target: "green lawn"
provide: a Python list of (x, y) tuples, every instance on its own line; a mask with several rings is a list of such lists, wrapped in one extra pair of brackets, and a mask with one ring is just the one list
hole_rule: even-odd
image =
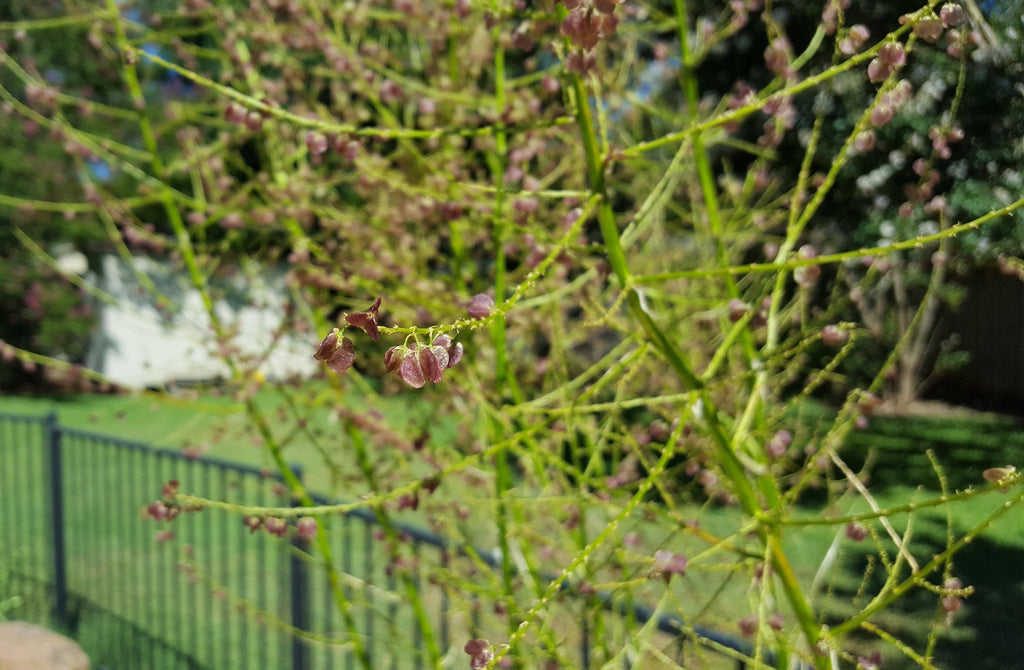
[[(86, 595), (117, 604), (112, 608), (119, 616), (168, 622), (167, 638), (172, 641), (189, 633), (171, 624), (182, 610), (192, 613), (187, 625), (209, 631), (211, 639), (228, 640), (207, 649), (214, 667), (231, 667), (228, 657), (220, 658), (235, 646), (260, 644), (285, 655), (287, 636), (272, 632), (254, 639), (240, 622), (256, 615), (241, 602), (218, 599), (221, 587), (267, 608), (278, 607), (273, 593), (259, 593), (262, 573), (285, 571), (280, 546), (262, 535), (238, 537), (238, 517), (206, 512), (174, 521), (179, 541), (162, 545), (152, 540), (158, 524), (138, 521), (138, 507), (157, 496), (161, 482), (179, 475), (192, 492), (247, 502), (274, 501), (270, 486), (201, 475), (195, 465), (174, 461), (182, 472), (155, 471), (84, 448), (68, 461), (70, 480), (99, 478), (116, 498), (108, 514), (120, 519), (98, 534), (89, 521), (97, 512), (86, 503), (69, 508), (70, 544), (76, 553), (76, 582), (89, 584)], [(1024, 451), (1024, 431), (1018, 423), (1000, 416), (942, 418), (878, 418), (850, 439), (843, 455), (855, 469), (871, 462), (871, 491), (882, 508), (934, 496), (940, 486), (925, 451), (935, 452), (951, 490), (980, 484), (983, 468), (1019, 462)], [(270, 465), (261, 446), (254, 441), (242, 408), (228, 398), (206, 397), (199, 404), (144, 396), (82, 396), (66, 399), (0, 398), (0, 412), (40, 415), (57, 410), (61, 424), (178, 450), (186, 443), (209, 445), (209, 456), (261, 466)], [(1011, 668), (1024, 651), (1016, 629), (1024, 610), (1024, 509), (1013, 510), (958, 556), (953, 574), (978, 590), (959, 612), (951, 629), (942, 631), (936, 654), (939, 667)], [(702, 623), (737, 634), (736, 620), (750, 613), (746, 592), (748, 581), (742, 574), (704, 567), (696, 560), (687, 579), (677, 581), (677, 603)], [(309, 435), (300, 432), (287, 443), (287, 459), (303, 465), (310, 488), (346, 499), (345, 490), (324, 466), (317, 445), (329, 444), (338, 429), (325, 410), (308, 415)], [(859, 545), (845, 540), (830, 579), (823, 584), (818, 604), (828, 615), (851, 615), (846, 605), (862, 585), (870, 539)], [(913, 597), (873, 622), (920, 648), (935, 617), (935, 597)], [(809, 585), (838, 529), (822, 526), (789, 531), (785, 539), (801, 582)], [(912, 522), (914, 552), (923, 558), (942, 551), (946, 541), (946, 509), (937, 508), (893, 519), (899, 530)], [(974, 499), (954, 508), (952, 529), (957, 535), (987, 516), (1000, 502), (992, 495)], [(117, 586), (134, 570), (167, 570), (157, 592), (133, 593)], [(338, 560), (347, 555), (351, 572), (382, 567), (362, 553), (366, 542), (361, 535), (344, 547), (338, 543)], [(389, 419), (420, 424), (430, 419), (430, 407), (406, 407), (399, 398), (389, 401)], [(699, 510), (702, 527), (714, 533), (736, 526), (732, 510)], [(175, 568), (187, 541), (193, 544), (195, 563), (202, 568), (194, 583)], [(274, 418), (286, 399), (270, 389), (258, 394), (257, 402)], [(830, 417), (828, 409), (809, 405), (801, 408), (802, 421), (810, 427)], [(666, 530), (638, 523), (647, 547), (663, 546)], [(356, 588), (357, 603), (387, 620), (391, 613)], [(19, 507), (19, 516), (35, 518), (43, 514), (41, 497), (28, 507)], [(835, 506), (838, 513), (866, 511), (863, 499)], [(353, 468), (351, 458), (333, 451), (329, 454), (341, 468)], [(274, 430), (285, 436), (292, 432), (292, 422), (275, 420)], [(431, 425), (433, 439), (444, 439), (451, 425)], [(886, 667), (911, 667), (904, 659), (886, 658)], [(880, 585), (875, 572), (868, 580), (869, 593)], [(322, 617), (329, 604), (323, 597), (315, 605)], [(466, 491), (467, 499), (482, 498), (480, 492)], [(710, 608), (703, 607), (717, 593), (721, 594)], [(864, 635), (864, 650), (869, 648), (871, 637)]]
[[(204, 455), (272, 470), (273, 463), (255, 432), (242, 404), (226, 395), (204, 394), (198, 400), (145, 394), (141, 395), (85, 395), (50, 397), (0, 396), (0, 412), (39, 416), (55, 410), (61, 425), (180, 451), (186, 445), (202, 446)], [(328, 408), (302, 409), (308, 431), (296, 430), (295, 418), (284, 393), (269, 387), (261, 390), (254, 398), (284, 445), (284, 455), (289, 462), (302, 466), (304, 479), (311, 491), (348, 500), (363, 491), (351, 492), (325, 466), (321, 448), (342, 469), (352, 473), (355, 468), (352, 456), (337, 448), (339, 424)], [(435, 418), (430, 405), (409, 405), (407, 397), (381, 397), (376, 399), (391, 424), (397, 426), (415, 425), (429, 427), (433, 441), (445, 441), (455, 429), (452, 420)], [(310, 397), (327, 390), (324, 383), (308, 382), (301, 392)], [(351, 408), (365, 407), (368, 403), (353, 397), (348, 403)]]
[[(238, 647), (244, 647), (267, 668), (290, 664), (292, 635), (273, 619), (288, 618), (289, 551), (287, 543), (260, 532), (249, 534), (238, 515), (216, 510), (184, 515), (165, 525), (145, 518), (141, 508), (159, 496), (164, 481), (180, 479), (183, 490), (200, 496), (246, 504), (289, 505), (275, 490), (274, 478), (204, 467), (197, 461), (154, 457), (85, 435), (65, 434), (63, 441), (65, 512), (69, 583), (76, 594), (103, 605), (107, 612), (79, 616), (77, 602), (71, 615), (82, 623), (75, 636), (90, 650), (109, 662), (133, 625), (146, 629), (169, 646), (188, 649), (207, 668), (245, 667)], [(69, 398), (14, 397), (0, 398), (0, 413), (40, 416), (56, 410), (61, 426), (146, 443), (178, 454), (184, 444), (208, 444), (207, 456), (272, 470), (264, 450), (250, 431), (242, 407), (228, 398), (205, 397), (198, 404), (147, 396), (81, 396)], [(24, 431), (0, 435), (0, 448), (9, 450), (0, 465), (0, 578), (9, 572), (23, 581), (0, 579), (0, 587), (29, 596), (42, 593), (31, 580), (51, 580), (52, 562), (45, 550), (49, 508), (44, 495), (47, 472), (38, 435), (26, 449)], [(277, 415), (286, 398), (275, 391), (263, 391), (255, 399), (271, 420), (274, 434), (285, 436), (287, 461), (302, 465), (309, 489), (351, 499), (324, 465), (318, 447), (332, 442), (331, 432), (340, 430), (325, 410), (305, 413), (309, 433), (294, 431), (294, 422)], [(327, 518), (321, 522), (331, 527), (336, 560), (349, 572), (387, 585), (385, 549), (361, 524)], [(382, 606), (383, 594), (367, 591), (360, 582), (347, 586), (362, 628), (373, 625), (381, 633), (390, 627), (414, 628), (406, 613)], [(311, 623), (323, 635), (337, 639), (342, 628), (326, 595), (323, 570), (312, 566)], [(395, 654), (411, 659), (409, 648), (395, 644), (396, 635), (379, 635), (375, 659)], [(394, 402), (388, 414), (398, 421), (420, 421), (427, 411), (409, 411)], [(346, 649), (314, 645), (318, 668), (331, 656), (341, 659)], [(337, 452), (330, 454), (340, 467), (355, 472), (351, 457)], [(163, 653), (160, 668), (187, 667), (182, 660)], [(175, 538), (161, 543), (154, 538), (162, 530), (174, 530)], [(6, 614), (14, 617), (29, 610), (18, 608)]]

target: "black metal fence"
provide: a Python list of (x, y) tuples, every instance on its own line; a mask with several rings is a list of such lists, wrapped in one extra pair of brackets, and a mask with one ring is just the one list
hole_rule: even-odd
[[(27, 417), (0, 413), (0, 602), (15, 608), (5, 616), (43, 623), (68, 632), (83, 645), (96, 668), (215, 669), (251, 668), (350, 669), (369, 659), (373, 668), (468, 667), (463, 644), (474, 636), (501, 640), (509, 626), (501, 601), (486, 594), (501, 592), (494, 553), (453, 545), (434, 533), (406, 526), (383, 528), (370, 510), (362, 509), (321, 519), (334, 558), (334, 573), (347, 606), (340, 608), (329, 584), (328, 568), (299, 544), (247, 529), (236, 514), (216, 509), (182, 515), (167, 525), (148, 520), (144, 508), (170, 479), (181, 480), (183, 489), (206, 498), (249, 505), (287, 505), (279, 479), (255, 468), (210, 458), (192, 460), (177, 452), (58, 425), (57, 416)], [(660, 653), (699, 667), (747, 667), (752, 647), (741, 639), (660, 616), (613, 593), (581, 593), (566, 587), (546, 610), (545, 633), (528, 641), (549, 656), (579, 667), (648, 667), (644, 650), (632, 642), (642, 626), (661, 643)], [(618, 650), (607, 659), (597, 649)]]

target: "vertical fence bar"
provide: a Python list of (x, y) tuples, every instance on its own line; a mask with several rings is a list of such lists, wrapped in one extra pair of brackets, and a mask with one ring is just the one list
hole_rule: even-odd
[(53, 557), (54, 601), (53, 617), (59, 628), (66, 629), (68, 625), (68, 589), (67, 585), (63, 485), (61, 438), (56, 411), (51, 411), (45, 418), (44, 424), (49, 458), (50, 514)]
[[(451, 642), (450, 625), (450, 604), (448, 592), (448, 588), (444, 579), (438, 579), (438, 584), (441, 591), (441, 612), (442, 616), (441, 627), (442, 648), (447, 649)], [(448, 547), (441, 548), (440, 560), (441, 572), (447, 572), (449, 568), (450, 559)]]
[[(309, 575), (308, 566), (302, 556), (306, 548), (307, 542), (296, 533), (293, 537), (289, 563), (290, 571), (290, 587), (291, 624), (298, 630), (304, 631), (308, 629), (309, 609)], [(292, 670), (307, 670), (308, 664), (305, 642), (299, 634), (293, 634), (291, 647), (292, 663)], [(298, 480), (302, 479), (302, 468), (297, 464), (290, 464), (290, 468)], [(292, 506), (302, 506), (300, 501), (293, 499)], [(318, 532), (325, 532), (322, 527)]]

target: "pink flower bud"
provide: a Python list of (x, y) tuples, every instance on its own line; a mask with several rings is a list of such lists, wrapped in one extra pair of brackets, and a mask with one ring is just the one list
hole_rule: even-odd
[(673, 574), (685, 575), (687, 567), (688, 560), (685, 556), (674, 553), (666, 549), (662, 549), (655, 552), (654, 557), (654, 571), (661, 576), (667, 582)]
[(894, 118), (894, 109), (887, 105), (881, 104), (878, 106), (873, 108), (870, 113), (869, 119), (872, 126), (877, 127), (883, 126), (889, 123)]
[(792, 442), (792, 436), (790, 432), (786, 430), (779, 430), (768, 442), (765, 447), (766, 454), (769, 458), (776, 459), (784, 455)]
[(846, 526), (846, 530), (845, 532), (847, 537), (855, 542), (859, 542), (865, 539), (868, 534), (868, 528), (857, 522), (851, 522)]
[(733, 298), (728, 304), (729, 321), (736, 322), (743, 318), (749, 311), (749, 305), (737, 298)]
[(262, 129), (263, 122), (263, 117), (258, 111), (251, 111), (245, 116), (244, 124), (249, 131), (256, 132)]
[(147, 506), (147, 513), (155, 520), (162, 521), (168, 518), (168, 508), (162, 501), (154, 501)]
[(470, 662), (470, 669), (477, 670), (486, 667), (493, 657), (490, 647), (490, 643), (484, 639), (472, 639), (465, 644), (464, 651), (471, 657)]
[(960, 5), (952, 3), (946, 3), (941, 7), (939, 15), (944, 27), (959, 26), (965, 20), (965, 13), (963, 9)]
[(320, 132), (310, 131), (306, 134), (305, 141), (307, 148), (312, 155), (319, 155), (325, 153), (328, 148), (328, 138)]
[(879, 670), (882, 666), (882, 657), (881, 652), (876, 650), (868, 656), (861, 656), (857, 658), (858, 668), (860, 670)]
[(821, 332), (822, 342), (829, 347), (836, 347), (841, 346), (847, 342), (849, 338), (849, 333), (832, 324), (824, 327)]
[(889, 42), (880, 47), (877, 58), (880, 62), (891, 67), (897, 67), (901, 66), (905, 63), (906, 53), (902, 43), (896, 42)]
[(245, 120), (246, 113), (244, 108), (240, 105), (234, 102), (230, 102), (225, 109), (225, 119), (229, 122), (237, 125), (243, 123)]
[(311, 539), (316, 536), (318, 525), (316, 519), (311, 517), (301, 517), (296, 524), (296, 531), (299, 538), (306, 539)]
[(340, 332), (336, 327), (324, 339), (313, 356), (314, 360), (324, 361), (332, 371), (340, 373), (351, 367), (354, 362), (355, 356), (354, 345), (350, 339), (345, 337), (339, 341), (338, 336)]
[(1016, 470), (1014, 466), (1008, 465), (1009, 466), (991, 468), (987, 469), (983, 472), (983, 478), (987, 481), (995, 483), (1008, 478), (1015, 474)]
[(494, 300), (485, 294), (477, 294), (472, 297), (466, 309), (468, 313), (472, 318), (481, 319), (489, 316), (494, 308)]
[(268, 517), (264, 522), (264, 527), (269, 533), (278, 537), (282, 537), (287, 530), (287, 524), (285, 520), (277, 517)]
[(875, 58), (869, 64), (867, 72), (869, 79), (872, 83), (879, 83), (887, 79), (893, 71), (892, 67)]
[(382, 301), (382, 297), (378, 296), (372, 305), (366, 311), (346, 314), (345, 318), (347, 323), (353, 326), (364, 330), (373, 341), (378, 341), (379, 335), (378, 323), (379, 309)]
[(868, 130), (858, 134), (854, 140), (854, 147), (860, 152), (864, 153), (872, 150), (876, 143), (876, 136), (874, 131)]
[(403, 346), (394, 346), (385, 351), (384, 361), (386, 372), (391, 373), (396, 372), (401, 364), (402, 359), (407, 349)]
[(943, 30), (943, 23), (939, 18), (935, 17), (922, 18), (914, 25), (913, 30), (914, 34), (924, 40), (930, 43), (934, 43), (941, 37)]

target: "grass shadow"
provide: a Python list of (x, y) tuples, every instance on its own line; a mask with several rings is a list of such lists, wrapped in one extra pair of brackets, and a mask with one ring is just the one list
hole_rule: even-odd
[[(983, 535), (954, 556), (952, 575), (976, 590), (964, 602), (948, 627), (943, 623), (944, 615), (939, 606), (939, 596), (923, 588), (915, 588), (869, 621), (902, 640), (917, 652), (924, 652), (932, 628), (937, 627), (937, 641), (932, 660), (937, 668), (995, 670), (1017, 667), (1024, 656), (1024, 638), (1019, 633), (1020, 623), (1024, 618), (1024, 549)], [(842, 569), (837, 573), (825, 611), (830, 624), (853, 614), (855, 610), (842, 610), (838, 604), (856, 600), (861, 607), (883, 586), (884, 573), (872, 559), (875, 549), (867, 542), (847, 549)], [(912, 551), (919, 559), (941, 553), (946, 547), (944, 520), (936, 516), (915, 519)], [(916, 662), (888, 646), (889, 652), (883, 667), (906, 669), (920, 667)], [(866, 655), (878, 641), (874, 635), (865, 631), (856, 633), (851, 640), (851, 648)], [(885, 548), (890, 557), (896, 555), (892, 545)], [(928, 581), (941, 582), (941, 575), (935, 575)]]

